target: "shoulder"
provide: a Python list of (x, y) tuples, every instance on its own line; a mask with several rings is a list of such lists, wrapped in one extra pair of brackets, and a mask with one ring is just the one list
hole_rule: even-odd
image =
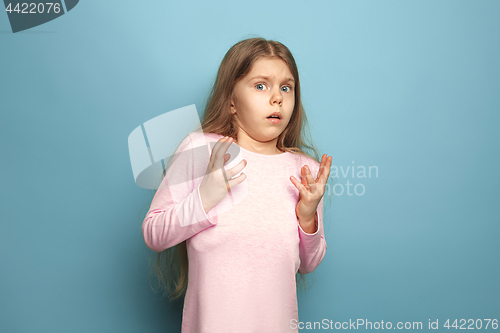
[(304, 155), (301, 154), (300, 157), (300, 165), (301, 169), (304, 165), (307, 165), (313, 173), (313, 174), (317, 174), (318, 170), (319, 172), (320, 163), (311, 157)]
[(208, 142), (215, 142), (219, 140), (219, 139), (223, 137), (222, 135), (213, 133), (205, 133), (201, 131), (194, 131), (190, 133), (184, 138), (183, 142), (186, 146), (188, 145), (192, 147), (195, 147), (206, 146)]
[(201, 131), (195, 131), (190, 133), (189, 132), (188, 138), (189, 136), (192, 141), (192, 142), (207, 141), (217, 141), (224, 136), (214, 133), (205, 133)]
[(311, 166), (315, 166), (319, 167), (320, 163), (311, 157), (306, 155), (301, 155), (300, 154), (301, 162), (304, 166), (306, 164), (311, 167)]

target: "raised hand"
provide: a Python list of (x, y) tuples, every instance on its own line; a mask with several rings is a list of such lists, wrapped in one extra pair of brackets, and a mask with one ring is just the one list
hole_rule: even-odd
[(230, 154), (225, 154), (233, 141), (233, 139), (229, 137), (223, 137), (214, 145), (207, 168), (206, 172), (199, 189), (204, 209), (206, 213), (213, 207), (219, 203), (227, 194), (231, 188), (242, 182), (247, 178), (246, 174), (242, 173), (237, 177), (233, 179), (230, 179), (242, 170), (246, 165), (246, 160), (243, 160), (231, 169), (227, 170), (224, 169), (224, 164), (230, 159)]
[(313, 234), (315, 229), (315, 215), (317, 207), (325, 192), (325, 188), (330, 172), (332, 157), (324, 154), (322, 158), (318, 173), (315, 180), (307, 164), (301, 168), (301, 183), (293, 175), (290, 178), (295, 187), (299, 190), (299, 199), (295, 211), (302, 228), (306, 231), (306, 229), (311, 230)]

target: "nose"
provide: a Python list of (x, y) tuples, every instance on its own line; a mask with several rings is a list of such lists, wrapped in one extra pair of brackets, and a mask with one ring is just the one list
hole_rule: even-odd
[(274, 91), (271, 97), (271, 101), (270, 99), (271, 105), (276, 105), (281, 106), (282, 104), (283, 99), (280, 88)]

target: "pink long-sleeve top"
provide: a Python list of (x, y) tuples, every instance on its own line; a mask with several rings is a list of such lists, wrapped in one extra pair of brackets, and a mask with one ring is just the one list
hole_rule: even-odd
[(208, 165), (213, 144), (223, 136), (217, 134), (192, 132), (182, 141), (171, 164), (156, 193), (142, 226), (145, 243), (152, 251), (161, 252), (186, 240), (189, 265), (187, 289), (184, 302), (182, 325), (182, 333), (201, 332), (213, 333), (236, 332), (297, 332), (298, 311), (295, 276), (297, 272), (304, 274), (311, 272), (321, 263), (327, 248), (323, 226), (323, 198), (319, 204), (316, 213), (317, 231), (312, 234), (304, 232), (295, 213), (299, 192), (289, 179), (291, 175), (300, 180), (300, 168), (307, 164), (316, 178), (320, 163), (306, 156), (287, 152), (276, 155), (265, 155), (246, 150), (233, 143), (228, 152), (232, 155), (224, 167), (227, 171), (244, 158), (248, 165), (242, 170), (248, 176), (243, 182), (233, 187), (221, 202), (207, 212), (203, 209), (199, 188)]

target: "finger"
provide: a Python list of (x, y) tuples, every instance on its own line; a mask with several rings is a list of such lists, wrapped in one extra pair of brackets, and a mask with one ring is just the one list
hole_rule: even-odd
[(229, 179), (230, 179), (235, 175), (241, 171), (246, 167), (247, 163), (247, 161), (245, 160), (241, 160), (237, 165), (230, 169), (226, 170), (226, 174), (228, 178)]
[(208, 173), (212, 173), (216, 171), (215, 161), (216, 159), (216, 153), (220, 147), (223, 142), (228, 138), (224, 137), (221, 137), (212, 148), (212, 150), (209, 157), (209, 161), (206, 172), (208, 175)]
[(212, 149), (209, 162), (211, 167), (211, 172), (215, 171), (215, 159), (216, 153), (219, 149), (221, 145), (227, 138), (228, 137), (221, 137), (216, 143)]
[(227, 192), (229, 192), (231, 188), (229, 181), (229, 177), (230, 178), (227, 174), (223, 164), (225, 163), (225, 159), (226, 155), (231, 155), (226, 153), (233, 140), (231, 137), (227, 137), (222, 140), (221, 139), (221, 143), (218, 149), (215, 154), (215, 160), (214, 162), (215, 170), (217, 170), (221, 169), (226, 187)]
[(224, 137), (219, 140), (214, 147), (211, 157), (212, 172), (219, 169), (223, 167), (223, 164), (224, 156), (232, 142), (232, 138), (228, 138)]
[(318, 173), (316, 179), (316, 180), (321, 179), (321, 177), (324, 172), (324, 167), (326, 163), (325, 157), (326, 155), (325, 153), (322, 157)]
[[(247, 177), (248, 176), (244, 173), (241, 173), (238, 177), (231, 179), (227, 182), (229, 189), (230, 189), (239, 184), (243, 182)], [(228, 191), (229, 193), (229, 190)]]
[(326, 181), (329, 177), (331, 170), (332, 161), (333, 157), (329, 156), (331, 157), (328, 157), (328, 163), (326, 167), (324, 168), (327, 170), (327, 174), (325, 178)]
[(295, 177), (291, 176), (290, 178), (295, 187), (300, 191), (298, 192), (302, 195), (305, 195), (308, 190), (302, 183), (298, 181)]
[(308, 185), (306, 174), (305, 167), (304, 165), (301, 169), (301, 182), (304, 187), (308, 190), (309, 190), (309, 183)]
[(332, 157), (325, 154), (324, 156), (323, 154), (322, 162), (320, 166), (320, 169), (318, 173), (318, 177), (317, 177), (316, 181), (323, 185), (326, 184), (327, 181), (330, 174), (332, 161)]
[(316, 194), (317, 188), (317, 186), (312, 174), (308, 166), (305, 166), (305, 178), (309, 186), (310, 191), (312, 194)]

